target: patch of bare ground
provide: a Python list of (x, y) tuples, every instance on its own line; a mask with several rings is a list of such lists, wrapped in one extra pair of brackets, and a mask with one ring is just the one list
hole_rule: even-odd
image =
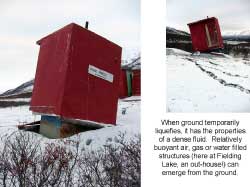
[(23, 101), (0, 101), (0, 108), (12, 107), (23, 106), (31, 104), (29, 103), (31, 102)]
[(28, 92), (19, 94), (11, 95), (0, 95), (0, 99), (7, 99), (22, 98), (31, 98), (32, 94), (32, 92)]

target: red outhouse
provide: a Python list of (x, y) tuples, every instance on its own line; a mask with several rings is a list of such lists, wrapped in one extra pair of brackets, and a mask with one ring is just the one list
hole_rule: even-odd
[(198, 51), (202, 52), (211, 51), (216, 49), (220, 49), (224, 48), (223, 44), (223, 40), (221, 34), (219, 23), (217, 18), (213, 17), (205, 19), (196, 22), (190, 23), (188, 25), (190, 30), (193, 48), (194, 51)]
[(76, 24), (72, 23), (38, 41), (40, 49), (32, 98), (30, 108), (33, 112), (45, 115), (53, 115), (65, 118), (72, 119), (88, 120), (100, 123), (115, 124), (116, 122), (117, 106), (119, 90), (119, 80), (121, 65), (121, 47), (106, 39)]
[(132, 70), (132, 94), (135, 96), (140, 96), (141, 94), (141, 70), (139, 69), (134, 69), (136, 70)]

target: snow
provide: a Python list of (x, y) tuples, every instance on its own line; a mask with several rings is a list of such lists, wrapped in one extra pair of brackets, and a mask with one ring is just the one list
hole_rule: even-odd
[[(122, 133), (126, 133), (126, 138), (131, 138), (135, 135), (140, 134), (140, 97), (130, 97), (127, 101), (119, 100), (118, 104), (117, 119), (117, 125), (110, 127), (110, 126), (96, 130), (89, 131), (83, 132), (78, 135), (74, 135), (66, 139), (73, 139), (80, 138), (81, 143), (86, 147), (86, 143), (90, 139), (92, 140), (91, 144), (87, 147), (93, 149), (98, 148), (103, 145), (108, 141), (115, 142), (115, 137)], [(40, 119), (40, 116), (34, 115), (29, 110), (29, 106), (22, 106), (20, 107), (16, 107), (0, 109), (0, 132), (2, 136), (11, 134), (17, 130), (17, 125), (24, 123), (32, 122)], [(47, 143), (56, 142), (59, 140), (48, 139), (38, 134), (33, 133), (38, 137), (42, 139), (41, 143)], [(123, 113), (124, 109), (126, 110), (124, 115)]]
[(30, 102), (31, 98), (10, 98), (6, 99), (4, 98), (0, 98), (0, 101), (7, 101), (20, 102)]
[(10, 134), (17, 130), (17, 125), (18, 125), (29, 122), (38, 120), (38, 116), (34, 116), (29, 110), (29, 106), (19, 106), (21, 107), (16, 107), (0, 108), (0, 130), (1, 136)]
[[(117, 126), (108, 127), (93, 131), (89, 131), (84, 133), (81, 133), (81, 141), (85, 142), (89, 139), (94, 139), (93, 144), (91, 144), (92, 148), (92, 149), (104, 144), (107, 140), (108, 139), (112, 139), (114, 140), (116, 136), (120, 133), (126, 132), (127, 138), (131, 138), (135, 135), (140, 133), (140, 102), (134, 101), (136, 102), (121, 102), (123, 101), (119, 102), (119, 106), (117, 116)], [(122, 109), (126, 107), (126, 114), (122, 114)]]
[(166, 50), (166, 54), (169, 55), (183, 55), (181, 56), (186, 55), (191, 55), (191, 53), (178, 49), (172, 48), (167, 48)]
[(243, 43), (247, 43), (249, 42), (239, 41), (229, 41), (225, 40), (224, 42), (227, 44), (234, 45), (238, 45)]
[(135, 58), (130, 60), (130, 63), (128, 60), (126, 64), (124, 64), (126, 63), (122, 64), (122, 68), (136, 70), (141, 69), (141, 58), (142, 57), (138, 56)]
[(132, 97), (128, 97), (120, 100), (121, 101), (140, 101), (141, 100), (141, 96), (130, 96)]
[(167, 51), (172, 51), (172, 53), (167, 56), (167, 110), (170, 112), (250, 112), (250, 66), (249, 62), (242, 59), (233, 58), (227, 55), (226, 56), (222, 55), (203, 54), (196, 56), (190, 55), (184, 51), (178, 50), (167, 49)]
[(29, 86), (24, 88), (22, 92), (22, 93), (31, 92), (33, 89), (33, 85), (31, 85)]

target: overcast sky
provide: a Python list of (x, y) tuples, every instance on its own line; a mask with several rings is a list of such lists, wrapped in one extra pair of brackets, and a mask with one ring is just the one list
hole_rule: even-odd
[(0, 92), (13, 88), (26, 81), (32, 79), (35, 75), (39, 46), (36, 45), (36, 41), (50, 33), (72, 22), (74, 22), (84, 26), (86, 20), (90, 21), (89, 29), (99, 34), (123, 47), (123, 58), (129, 58), (139, 52), (140, 46), (140, 4), (139, 0), (52, 0), (42, 0), (38, 1), (30, 0), (0, 0), (0, 21), (1, 25), (0, 34)]
[(223, 33), (235, 31), (250, 30), (250, 0), (206, 0), (208, 1), (202, 0), (166, 0), (167, 4), (167, 21), (166, 25), (172, 27), (183, 30), (188, 31), (187, 23), (195, 21), (206, 18), (207, 16), (212, 17), (218, 17), (220, 25)]

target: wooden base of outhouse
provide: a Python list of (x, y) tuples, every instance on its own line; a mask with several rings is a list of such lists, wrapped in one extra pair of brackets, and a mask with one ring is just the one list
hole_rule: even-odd
[(44, 136), (50, 138), (54, 139), (59, 138), (63, 138), (71, 136), (78, 133), (90, 130), (93, 130), (101, 128), (101, 126), (95, 125), (89, 125), (89, 123), (84, 124), (82, 123), (77, 122), (73, 120), (63, 119), (59, 117), (55, 116), (51, 116), (43, 115), (41, 117), (40, 129), (39, 133)]

